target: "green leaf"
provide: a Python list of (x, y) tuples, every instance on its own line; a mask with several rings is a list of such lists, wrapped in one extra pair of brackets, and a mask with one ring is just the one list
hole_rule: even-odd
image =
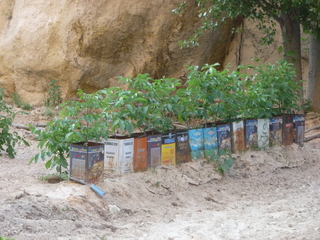
[(134, 113), (134, 108), (132, 104), (128, 104), (126, 105), (128, 109), (131, 113)]
[(125, 129), (125, 125), (124, 121), (120, 120), (119, 123), (119, 127), (122, 131), (123, 130)]
[(134, 125), (132, 123), (128, 122), (126, 126), (126, 128), (131, 136), (132, 132), (133, 134), (134, 129)]
[(68, 167), (68, 163), (66, 159), (64, 157), (60, 157), (60, 165), (65, 168), (67, 169)]
[(41, 160), (43, 160), (44, 161), (46, 157), (46, 152), (44, 151), (42, 151), (40, 155), (41, 155)]
[(21, 141), (27, 146), (30, 146), (29, 142), (28, 142), (24, 139), (22, 137)]
[(51, 168), (51, 164), (52, 162), (53, 161), (49, 160), (45, 163), (46, 170), (47, 169)]
[(146, 99), (142, 98), (135, 98), (131, 101), (134, 102), (143, 102), (147, 103), (148, 101)]
[(38, 162), (40, 158), (40, 154), (39, 153), (35, 155), (30, 161), (30, 164), (33, 160), (36, 164)]

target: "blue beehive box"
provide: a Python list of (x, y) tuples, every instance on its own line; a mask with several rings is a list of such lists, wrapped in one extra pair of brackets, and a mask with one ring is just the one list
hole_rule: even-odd
[(204, 158), (204, 140), (203, 129), (201, 128), (197, 128), (199, 129), (195, 129), (189, 130), (189, 141), (191, 153), (191, 158), (194, 159), (199, 159)]
[(208, 156), (216, 155), (218, 150), (218, 141), (217, 128), (215, 127), (211, 127), (207, 128), (204, 128), (204, 141), (205, 153), (205, 157), (210, 157)]

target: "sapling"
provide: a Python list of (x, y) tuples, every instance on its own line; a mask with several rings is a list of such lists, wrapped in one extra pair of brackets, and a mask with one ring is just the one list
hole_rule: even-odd
[[(3, 89), (0, 89), (0, 113), (1, 111), (0, 120), (0, 130), (1, 128), (0, 136), (1, 134), (0, 141), (0, 151), (2, 152), (6, 152), (10, 158), (14, 158), (16, 156), (16, 152), (15, 148), (17, 144), (21, 142), (25, 144), (27, 146), (29, 146), (29, 143), (15, 131), (10, 131), (10, 128), (12, 124), (14, 119), (18, 113), (20, 113), (25, 114), (22, 112), (15, 112), (12, 107), (9, 107), (5, 102), (3, 98), (4, 94), (3, 93)], [(0, 155), (2, 155), (1, 152)]]
[(107, 139), (109, 135), (109, 124), (110, 100), (107, 96), (111, 95), (116, 89), (111, 88), (109, 89), (104, 89), (92, 94), (87, 94), (80, 90), (78, 91), (79, 101), (73, 101), (65, 102), (62, 106), (63, 108), (60, 114), (60, 119), (56, 118), (48, 123), (45, 129), (39, 129), (33, 126), (30, 126), (32, 133), (37, 134), (39, 142), (38, 147), (41, 150), (29, 162), (37, 162), (40, 160), (46, 161), (45, 166), (51, 169), (55, 167), (57, 172), (62, 173), (62, 169), (67, 169), (70, 150), (70, 144), (80, 142), (98, 141), (103, 138)]

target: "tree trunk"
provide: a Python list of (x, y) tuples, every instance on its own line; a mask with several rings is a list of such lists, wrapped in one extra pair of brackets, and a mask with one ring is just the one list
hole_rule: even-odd
[(310, 45), (309, 62), (308, 83), (307, 99), (311, 101), (311, 111), (320, 111), (320, 69), (319, 65), (320, 61), (320, 41), (318, 41), (315, 37), (311, 35), (310, 38)]
[[(299, 82), (302, 78), (302, 72), (301, 55), (300, 24), (296, 22), (291, 18), (290, 14), (281, 14), (279, 21), (282, 33), (284, 58), (287, 62), (292, 63), (294, 67), (296, 70), (296, 76), (294, 80)], [(300, 93), (299, 106), (301, 107), (303, 104), (303, 90), (301, 90)], [(300, 108), (300, 112), (298, 113), (303, 113), (302, 108)], [(300, 83), (301, 88), (302, 87), (302, 83)]]

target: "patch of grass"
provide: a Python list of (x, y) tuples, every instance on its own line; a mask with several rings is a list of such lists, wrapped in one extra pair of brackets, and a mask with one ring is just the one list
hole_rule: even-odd
[(69, 176), (67, 172), (62, 172), (61, 174), (57, 173), (50, 174), (44, 175), (39, 176), (38, 179), (42, 181), (48, 181), (48, 179), (54, 176), (59, 177), (62, 179), (64, 180), (62, 181), (69, 181)]
[(25, 110), (31, 110), (32, 108), (31, 104), (26, 102), (23, 102), (23, 104), (21, 106), (22, 109)]
[(97, 235), (98, 239), (101, 240), (107, 240), (107, 235), (103, 235), (101, 236)]
[(51, 118), (55, 116), (56, 114), (55, 110), (51, 107), (47, 106), (46, 106), (44, 114), (46, 117)]
[(64, 213), (65, 212), (70, 211), (70, 207), (68, 206), (64, 206), (59, 209), (57, 209), (57, 213), (60, 214)]
[(152, 173), (157, 174), (158, 174), (157, 167), (152, 167), (151, 170)]
[(308, 99), (304, 99), (302, 107), (303, 110), (307, 113), (311, 111), (311, 104), (312, 102)]
[(14, 104), (15, 105), (19, 107), (22, 103), (22, 99), (20, 95), (18, 93), (14, 92), (12, 95), (12, 100)]
[(69, 211), (71, 209), (67, 206), (65, 206), (61, 208), (61, 211)]
[(153, 184), (153, 186), (158, 187), (160, 187), (161, 182), (159, 181), (157, 181), (157, 182)]
[(14, 239), (6, 237), (7, 236), (1, 237), (0, 235), (0, 240), (14, 240)]
[(25, 110), (31, 110), (31, 104), (27, 102), (22, 100), (21, 96), (17, 93), (16, 92), (12, 94), (12, 100), (14, 105)]

